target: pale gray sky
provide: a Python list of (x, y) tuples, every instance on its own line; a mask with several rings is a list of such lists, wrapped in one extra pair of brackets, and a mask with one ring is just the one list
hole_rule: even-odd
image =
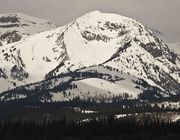
[(130, 17), (135, 18), (145, 25), (146, 25), (152, 28), (157, 29), (164, 33), (168, 37), (171, 42), (180, 42), (180, 0), (0, 0), (0, 13), (4, 13), (19, 12), (37, 17), (45, 18), (50, 20), (54, 22), (58, 25), (63, 25), (84, 14), (87, 12), (94, 10), (98, 10), (102, 12), (108, 12), (115, 13)]

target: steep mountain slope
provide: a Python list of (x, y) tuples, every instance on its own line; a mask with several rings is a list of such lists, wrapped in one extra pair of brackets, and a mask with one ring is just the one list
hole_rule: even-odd
[(0, 46), (15, 42), (19, 41), (20, 40), (24, 37), (30, 35), (31, 35), (44, 31), (51, 29), (56, 27), (57, 26), (53, 23), (47, 20), (43, 20), (43, 19), (36, 18), (26, 15), (19, 13), (14, 13), (10, 14), (0, 14)]
[[(11, 44), (0, 48), (0, 79), (1, 91), (6, 91), (0, 94), (2, 100), (7, 100), (19, 98), (32, 98), (37, 94), (39, 100), (45, 101), (45, 93), (47, 93), (49, 100), (63, 100), (61, 95), (65, 92), (71, 92), (74, 98), (82, 94), (81, 98), (95, 96), (91, 93), (98, 93), (100, 97), (104, 97), (123, 96), (126, 92), (129, 98), (137, 98), (139, 94), (145, 90), (156, 90), (155, 94), (151, 94), (157, 97), (174, 95), (179, 93), (180, 85), (180, 56), (169, 49), (167, 45), (150, 31), (137, 21), (129, 18), (114, 14), (105, 14), (98, 11), (93, 11), (77, 19), (65, 26), (61, 27), (45, 32), (34, 35), (17, 43)], [(113, 80), (113, 73), (116, 72), (116, 81)], [(67, 100), (73, 97), (67, 94), (66, 98)], [(17, 88), (14, 90), (7, 91), (5, 90)], [(108, 95), (111, 92), (111, 96), (105, 96), (104, 94)], [(125, 84), (130, 86), (126, 89)], [(102, 66), (104, 70), (99, 70)], [(95, 66), (95, 70), (91, 69)], [(129, 76), (124, 77), (124, 74)]]

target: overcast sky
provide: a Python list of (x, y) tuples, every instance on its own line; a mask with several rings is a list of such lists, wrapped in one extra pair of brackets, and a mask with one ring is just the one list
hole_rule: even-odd
[(180, 42), (180, 0), (0, 0), (0, 13), (6, 13), (19, 12), (30, 15), (43, 18), (48, 19), (54, 22), (58, 25), (63, 25), (73, 20), (73, 19), (93, 10), (98, 10), (102, 12), (106, 12), (115, 13), (130, 17), (135, 18), (145, 25), (152, 28), (157, 29), (166, 35), (168, 39), (172, 42)]

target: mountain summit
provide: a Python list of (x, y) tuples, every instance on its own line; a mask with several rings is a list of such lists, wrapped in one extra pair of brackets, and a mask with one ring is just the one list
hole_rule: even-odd
[(30, 99), (44, 101), (56, 101), (71, 100), (78, 97), (84, 100), (91, 99), (102, 100), (110, 100), (114, 97), (138, 98), (141, 93), (147, 94), (153, 98), (168, 97), (179, 94), (180, 90), (180, 56), (168, 47), (168, 45), (161, 40), (152, 32), (136, 20), (115, 14), (102, 13), (98, 11), (88, 13), (66, 25), (44, 32), (33, 35), (16, 43), (0, 47), (0, 78), (1, 92), (0, 96), (1, 100)]

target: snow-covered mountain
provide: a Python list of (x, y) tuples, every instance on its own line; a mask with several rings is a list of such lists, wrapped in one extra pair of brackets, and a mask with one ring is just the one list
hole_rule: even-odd
[(56, 27), (56, 25), (50, 21), (37, 18), (26, 15), (19, 13), (13, 13), (9, 14), (0, 14), (0, 46), (15, 42), (16, 42), (27, 36), (32, 35), (33, 35), (40, 32), (49, 30)]
[(180, 93), (180, 55), (169, 49), (168, 45), (161, 40), (153, 33), (136, 20), (115, 14), (108, 14), (97, 11), (92, 11), (64, 26), (44, 32), (33, 35), (18, 42), (8, 45), (2, 46), (0, 49), (0, 78), (1, 92), (0, 96), (1, 100), (9, 100), (22, 98), (31, 99), (35, 98), (42, 101), (55, 101), (70, 100), (78, 97), (85, 100), (100, 100), (102, 99), (108, 101), (115, 97), (122, 98), (138, 98), (141, 93), (147, 93), (144, 91), (150, 91), (152, 92), (147, 92), (148, 96), (153, 96), (157, 98), (164, 97), (168, 97), (172, 95), (176, 95)]

